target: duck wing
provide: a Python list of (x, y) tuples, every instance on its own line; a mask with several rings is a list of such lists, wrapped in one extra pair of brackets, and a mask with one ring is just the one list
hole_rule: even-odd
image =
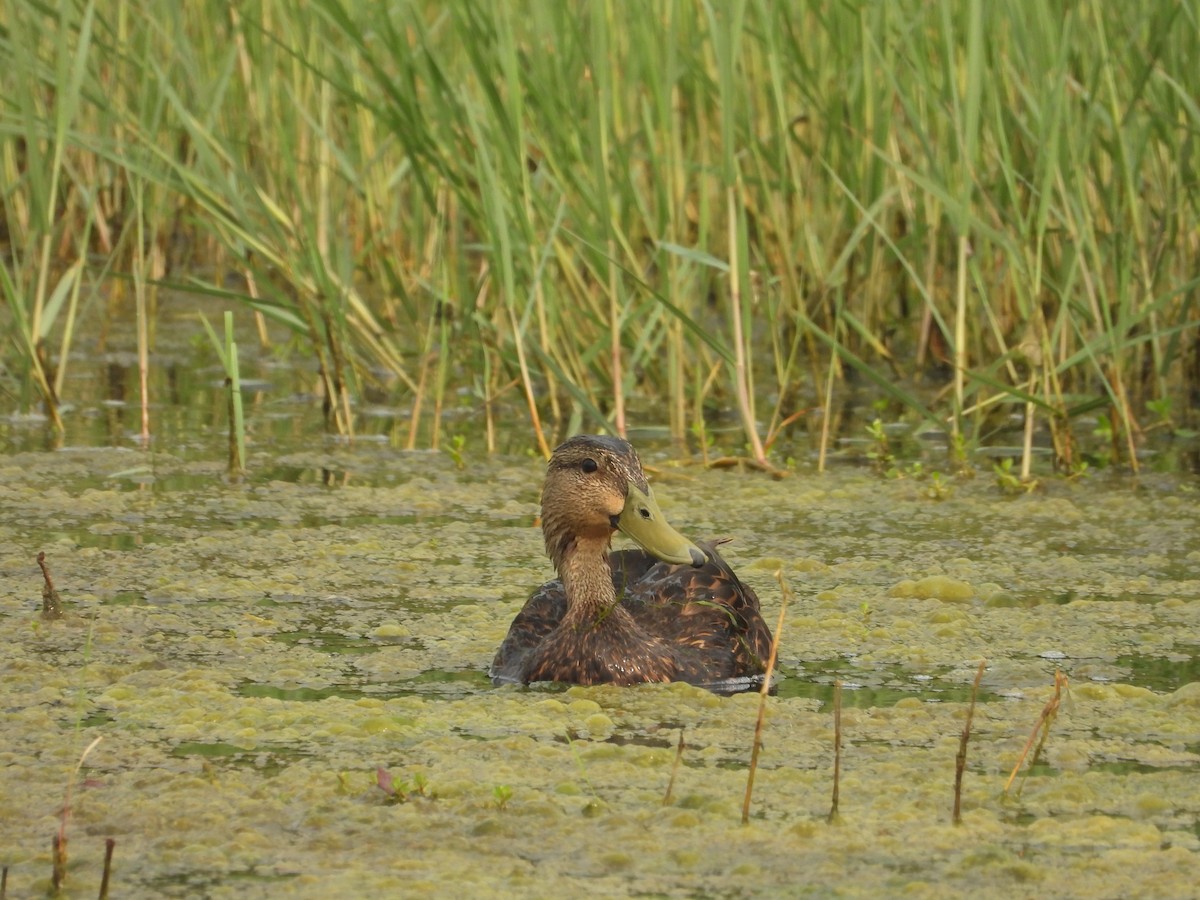
[(751, 588), (743, 584), (716, 549), (717, 542), (698, 542), (709, 556), (708, 563), (700, 567), (655, 562), (634, 581), (626, 581), (623, 602), (643, 629), (674, 648), (679, 662), (678, 678), (699, 685), (719, 688), (722, 682), (763, 675), (770, 650), (771, 633), (761, 614), (759, 598)]

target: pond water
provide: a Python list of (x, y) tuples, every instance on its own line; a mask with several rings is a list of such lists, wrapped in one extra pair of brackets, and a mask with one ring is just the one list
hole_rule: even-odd
[[(734, 537), (726, 556), (761, 595), (771, 623), (780, 609), (779, 568), (794, 593), (781, 639), (782, 682), (770, 702), (750, 824), (739, 824), (758, 695), (719, 697), (689, 686), (493, 689), (483, 672), (530, 586), (550, 575), (534, 520), (542, 462), (523, 456), (451, 458), (369, 445), (255, 455), (251, 471), (291, 474), (227, 484), (220, 464), (117, 448), (14, 454), (0, 460), (0, 614), (4, 627), (0, 853), (14, 897), (42, 891), (50, 876), (49, 847), (79, 754), (96, 738), (71, 795), (69, 896), (94, 896), (106, 837), (114, 837), (116, 896), (348, 896), (379, 892), (445, 894), (447, 879), (473, 895), (711, 895), (956, 896), (969, 891), (1067, 896), (1185, 895), (1200, 879), (1200, 514), (1194, 480), (1049, 482), (1041, 493), (1005, 498), (985, 479), (954, 481), (945, 500), (931, 500), (921, 484), (848, 469), (785, 479), (673, 465), (668, 455), (647, 451), (663, 510), (690, 535)], [(1052, 691), (1056, 669), (1071, 679), (1039, 764), (1004, 798), (1001, 790)], [(963, 825), (950, 824), (955, 758), (976, 666), (986, 658), (963, 791)], [(828, 825), (833, 747), (833, 681), (843, 681), (841, 819)], [(37, 552), (44, 551), (68, 610), (63, 621), (41, 622)], [(663, 804), (681, 730), (686, 744), (670, 802)], [(404, 803), (377, 787), (377, 768), (387, 769)]]
[[(847, 466), (821, 476), (801, 466), (782, 482), (751, 472), (705, 470), (643, 443), (661, 507), (690, 537), (733, 537), (725, 557), (758, 592), (773, 626), (781, 605), (780, 570), (792, 594), (781, 638), (778, 693), (770, 697), (749, 825), (739, 823), (759, 696), (721, 697), (687, 686), (493, 688), (484, 670), (529, 589), (551, 575), (534, 519), (544, 464), (521, 454), (401, 452), (388, 441), (322, 442), (293, 409), (311, 407), (299, 385), (267, 427), (268, 401), (255, 419), (249, 478), (237, 485), (224, 478), (221, 400), (199, 398), (176, 411), (174, 439), (138, 450), (122, 405), (96, 406), (91, 420), (121, 417), (46, 451), (32, 425), (8, 422), (0, 465), (0, 703), (5, 719), (0, 745), (0, 858), (12, 897), (42, 894), (50, 881), (50, 847), (70, 788), (68, 896), (96, 896), (106, 837), (114, 838), (114, 897), (549, 896), (1189, 896), (1200, 879), (1200, 486), (1188, 475), (1044, 479), (1041, 491), (1008, 497), (988, 477), (948, 480), (939, 500), (922, 479), (887, 479)], [(1038, 762), (1003, 789), (1054, 688), (1056, 670), (1071, 680)], [(979, 660), (986, 659), (967, 757), (961, 826), (951, 824), (955, 759)], [(834, 747), (833, 683), (843, 683), (840, 818), (828, 824)], [(62, 621), (42, 621), (38, 552), (44, 552), (67, 609)], [(664, 803), (681, 732), (685, 743), (669, 801)]]

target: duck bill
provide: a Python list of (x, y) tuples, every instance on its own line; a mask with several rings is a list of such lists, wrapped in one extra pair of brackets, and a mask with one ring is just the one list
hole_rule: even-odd
[(667, 521), (650, 493), (642, 491), (632, 483), (627, 488), (626, 503), (616, 522), (617, 528), (654, 556), (666, 562), (689, 565), (699, 567), (707, 561), (705, 553), (673, 528)]

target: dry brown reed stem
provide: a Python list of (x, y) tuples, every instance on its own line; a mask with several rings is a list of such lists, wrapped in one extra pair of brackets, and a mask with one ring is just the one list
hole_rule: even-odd
[(52, 620), (62, 618), (63, 614), (61, 598), (55, 587), (46, 561), (45, 552), (38, 552), (37, 561), (42, 572), (44, 580), (42, 595), (43, 604), (41, 615), (43, 619)]
[(59, 893), (65, 881), (67, 855), (66, 851), (66, 840), (59, 832), (52, 837), (52, 886), (55, 894)]
[(0, 900), (7, 900), (7, 888), (8, 866), (3, 866), (0, 870)]
[(742, 825), (748, 824), (752, 794), (759, 754), (762, 744), (761, 737), (764, 723), (767, 698), (770, 692), (773, 670), (776, 662), (779, 643), (781, 636), (786, 608), (790, 597), (790, 593), (780, 568), (775, 574), (781, 588), (781, 606), (762, 685), (760, 691), (760, 700), (755, 729), (750, 763), (742, 811)]
[(956, 825), (961, 824), (961, 795), (962, 781), (965, 769), (967, 750), (979, 686), (986, 666), (986, 659), (981, 659), (972, 688), (971, 697), (956, 759), (956, 766), (954, 794), (953, 820)]
[(524, 340), (514, 312), (510, 305), (508, 312), (513, 333), (513, 340), (517, 355), (518, 366), (532, 424), (539, 449), (545, 459), (549, 460), (551, 451), (544, 434), (537, 406), (536, 394), (534, 390), (524, 348)]
[(115, 840), (110, 837), (106, 839), (106, 846), (101, 885), (98, 896), (99, 900), (107, 900), (109, 888), (112, 858), (115, 844)]
[(1068, 677), (1060, 670), (1056, 670), (1054, 692), (1043, 708), (1025, 746), (1004, 787), (1003, 794), (1007, 795), (1018, 772), (1022, 766), (1038, 733), (1042, 728), (1042, 735), (1034, 755), (1035, 761), (1040, 754), (1060, 706), (1062, 690), (1069, 687)]
[(672, 767), (668, 785), (666, 789), (662, 803), (663, 806), (668, 806), (672, 798), (673, 789), (675, 784), (683, 753), (685, 748), (684, 732), (681, 728), (679, 735), (677, 750)]
[(61, 813), (59, 830), (53, 838), (52, 881), (56, 892), (60, 889), (65, 879), (68, 843), (66, 831), (71, 812), (71, 803), (74, 784), (79, 772), (87, 757), (104, 737), (99, 735), (89, 744), (80, 757), (68, 780), (63, 807)]
[(833, 703), (835, 747), (831, 808), (826, 820), (831, 824), (836, 821), (839, 813), (840, 783), (841, 753), (842, 745), (841, 718), (842, 698), (841, 700), (842, 682), (838, 679), (834, 684)]

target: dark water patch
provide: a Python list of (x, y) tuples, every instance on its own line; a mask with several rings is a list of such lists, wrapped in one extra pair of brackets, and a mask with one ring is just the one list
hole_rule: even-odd
[(449, 699), (475, 694), (492, 689), (493, 684), (485, 671), (474, 669), (432, 669), (421, 672), (418, 676), (400, 681), (389, 682), (370, 692), (372, 696), (388, 698), (411, 696), (435, 696), (442, 699)]
[(124, 491), (143, 491), (147, 489), (156, 494), (178, 493), (189, 491), (202, 491), (210, 488), (216, 483), (220, 483), (228, 480), (222, 473), (215, 471), (205, 471), (199, 473), (175, 472), (168, 474), (155, 474), (151, 472), (137, 474), (119, 473), (102, 477), (97, 480), (99, 486)]
[(260, 698), (268, 698), (291, 702), (316, 702), (332, 697), (355, 700), (368, 696), (365, 691), (342, 686), (332, 685), (319, 688), (297, 687), (281, 687), (277, 685), (255, 682), (243, 682), (236, 689), (236, 693), (243, 697)]
[(296, 522), (289, 522), (287, 527), (319, 528), (333, 524), (339, 527), (370, 527), (384, 525), (407, 526), (421, 523), (433, 526), (441, 527), (453, 521), (462, 520), (431, 516), (420, 516), (412, 514), (400, 515), (372, 515), (362, 514), (338, 515), (336, 507), (326, 511), (301, 515)]
[(390, 639), (386, 640), (319, 630), (300, 630), (289, 632), (279, 632), (273, 635), (271, 639), (290, 645), (300, 645), (312, 647), (322, 652), (334, 654), (353, 655), (375, 653), (384, 643), (404, 643), (408, 638)]
[(148, 601), (145, 594), (138, 592), (125, 591), (115, 593), (107, 597), (101, 598), (100, 603), (103, 606), (126, 607), (139, 606), (146, 605)]
[[(842, 659), (821, 664), (805, 664), (803, 668), (784, 670), (785, 677), (778, 680), (775, 692), (781, 699), (801, 698), (818, 700), (824, 705), (832, 703), (836, 680), (842, 683), (842, 706), (850, 708), (893, 707), (899, 700), (915, 697), (926, 702), (970, 702), (972, 685), (945, 678), (954, 669), (942, 667), (937, 674), (915, 674), (910, 670), (895, 667), (875, 669), (865, 669)], [(1005, 699), (1004, 695), (981, 687), (976, 696), (977, 703), (993, 702)]]
[(1116, 664), (1127, 669), (1130, 674), (1129, 683), (1163, 693), (1170, 693), (1189, 683), (1200, 681), (1200, 657), (1192, 656), (1182, 659), (1174, 659), (1158, 656), (1135, 654), (1117, 656)]
[[(669, 737), (660, 737), (649, 733), (633, 732), (614, 732), (603, 741), (618, 746), (627, 746), (644, 747), (654, 749), (667, 749), (674, 750), (678, 745), (678, 731), (668, 733)], [(699, 760), (691, 760), (690, 764), (696, 767), (701, 767), (705, 764)], [(685, 732), (685, 750), (686, 748), (686, 730)], [(589, 735), (580, 735), (582, 739)], [(689, 762), (685, 758), (684, 762)]]
[(294, 685), (284, 686), (266, 682), (250, 681), (242, 682), (235, 690), (239, 695), (252, 698), (268, 698), (291, 702), (317, 702), (330, 698), (354, 700), (369, 698), (380, 700), (420, 696), (445, 700), (469, 696), (493, 689), (491, 681), (485, 672), (478, 670), (445, 670), (431, 669), (411, 678), (365, 682), (353, 673), (332, 683), (316, 687)]
[(268, 775), (276, 774), (295, 761), (307, 758), (312, 754), (296, 748), (290, 748), (273, 745), (269, 750), (241, 747), (223, 742), (197, 742), (185, 741), (175, 745), (171, 750), (171, 755), (182, 758), (197, 757), (211, 763), (219, 763), (242, 767), (249, 767)]
[(1045, 762), (1038, 761), (1021, 769), (1017, 779), (1014, 783), (1014, 786), (1019, 785), (1021, 780), (1027, 778), (1034, 778), (1057, 777), (1062, 774), (1061, 770)]
[[(285, 885), (298, 877), (300, 873), (283, 873), (261, 872), (256, 869), (235, 871), (206, 871), (176, 872), (145, 879), (143, 883), (148, 891), (148, 896), (164, 898), (192, 898), (207, 897), (230, 881), (242, 883), (245, 889), (252, 891), (254, 896), (270, 896), (268, 885)], [(261, 892), (253, 886), (260, 884), (264, 886)]]
[(134, 531), (119, 533), (95, 533), (87, 529), (75, 529), (64, 532), (72, 539), (78, 549), (92, 549), (116, 551), (132, 551), (144, 546), (165, 543), (170, 543), (168, 539), (156, 535), (152, 532)]
[(1146, 775), (1172, 771), (1185, 772), (1191, 773), (1197, 770), (1198, 766), (1174, 763), (1161, 765), (1134, 760), (1124, 759), (1105, 760), (1089, 764), (1089, 770), (1121, 776), (1134, 775)]
[(1028, 660), (1030, 665), (1043, 667), (1049, 674), (1058, 667), (1074, 680), (1102, 683), (1119, 683), (1148, 689), (1158, 693), (1170, 693), (1189, 683), (1200, 681), (1200, 657), (1190, 656), (1183, 657), (1146, 654), (1127, 654), (1113, 657), (1072, 656), (1061, 650), (1046, 650), (1035, 655), (1015, 658)]

